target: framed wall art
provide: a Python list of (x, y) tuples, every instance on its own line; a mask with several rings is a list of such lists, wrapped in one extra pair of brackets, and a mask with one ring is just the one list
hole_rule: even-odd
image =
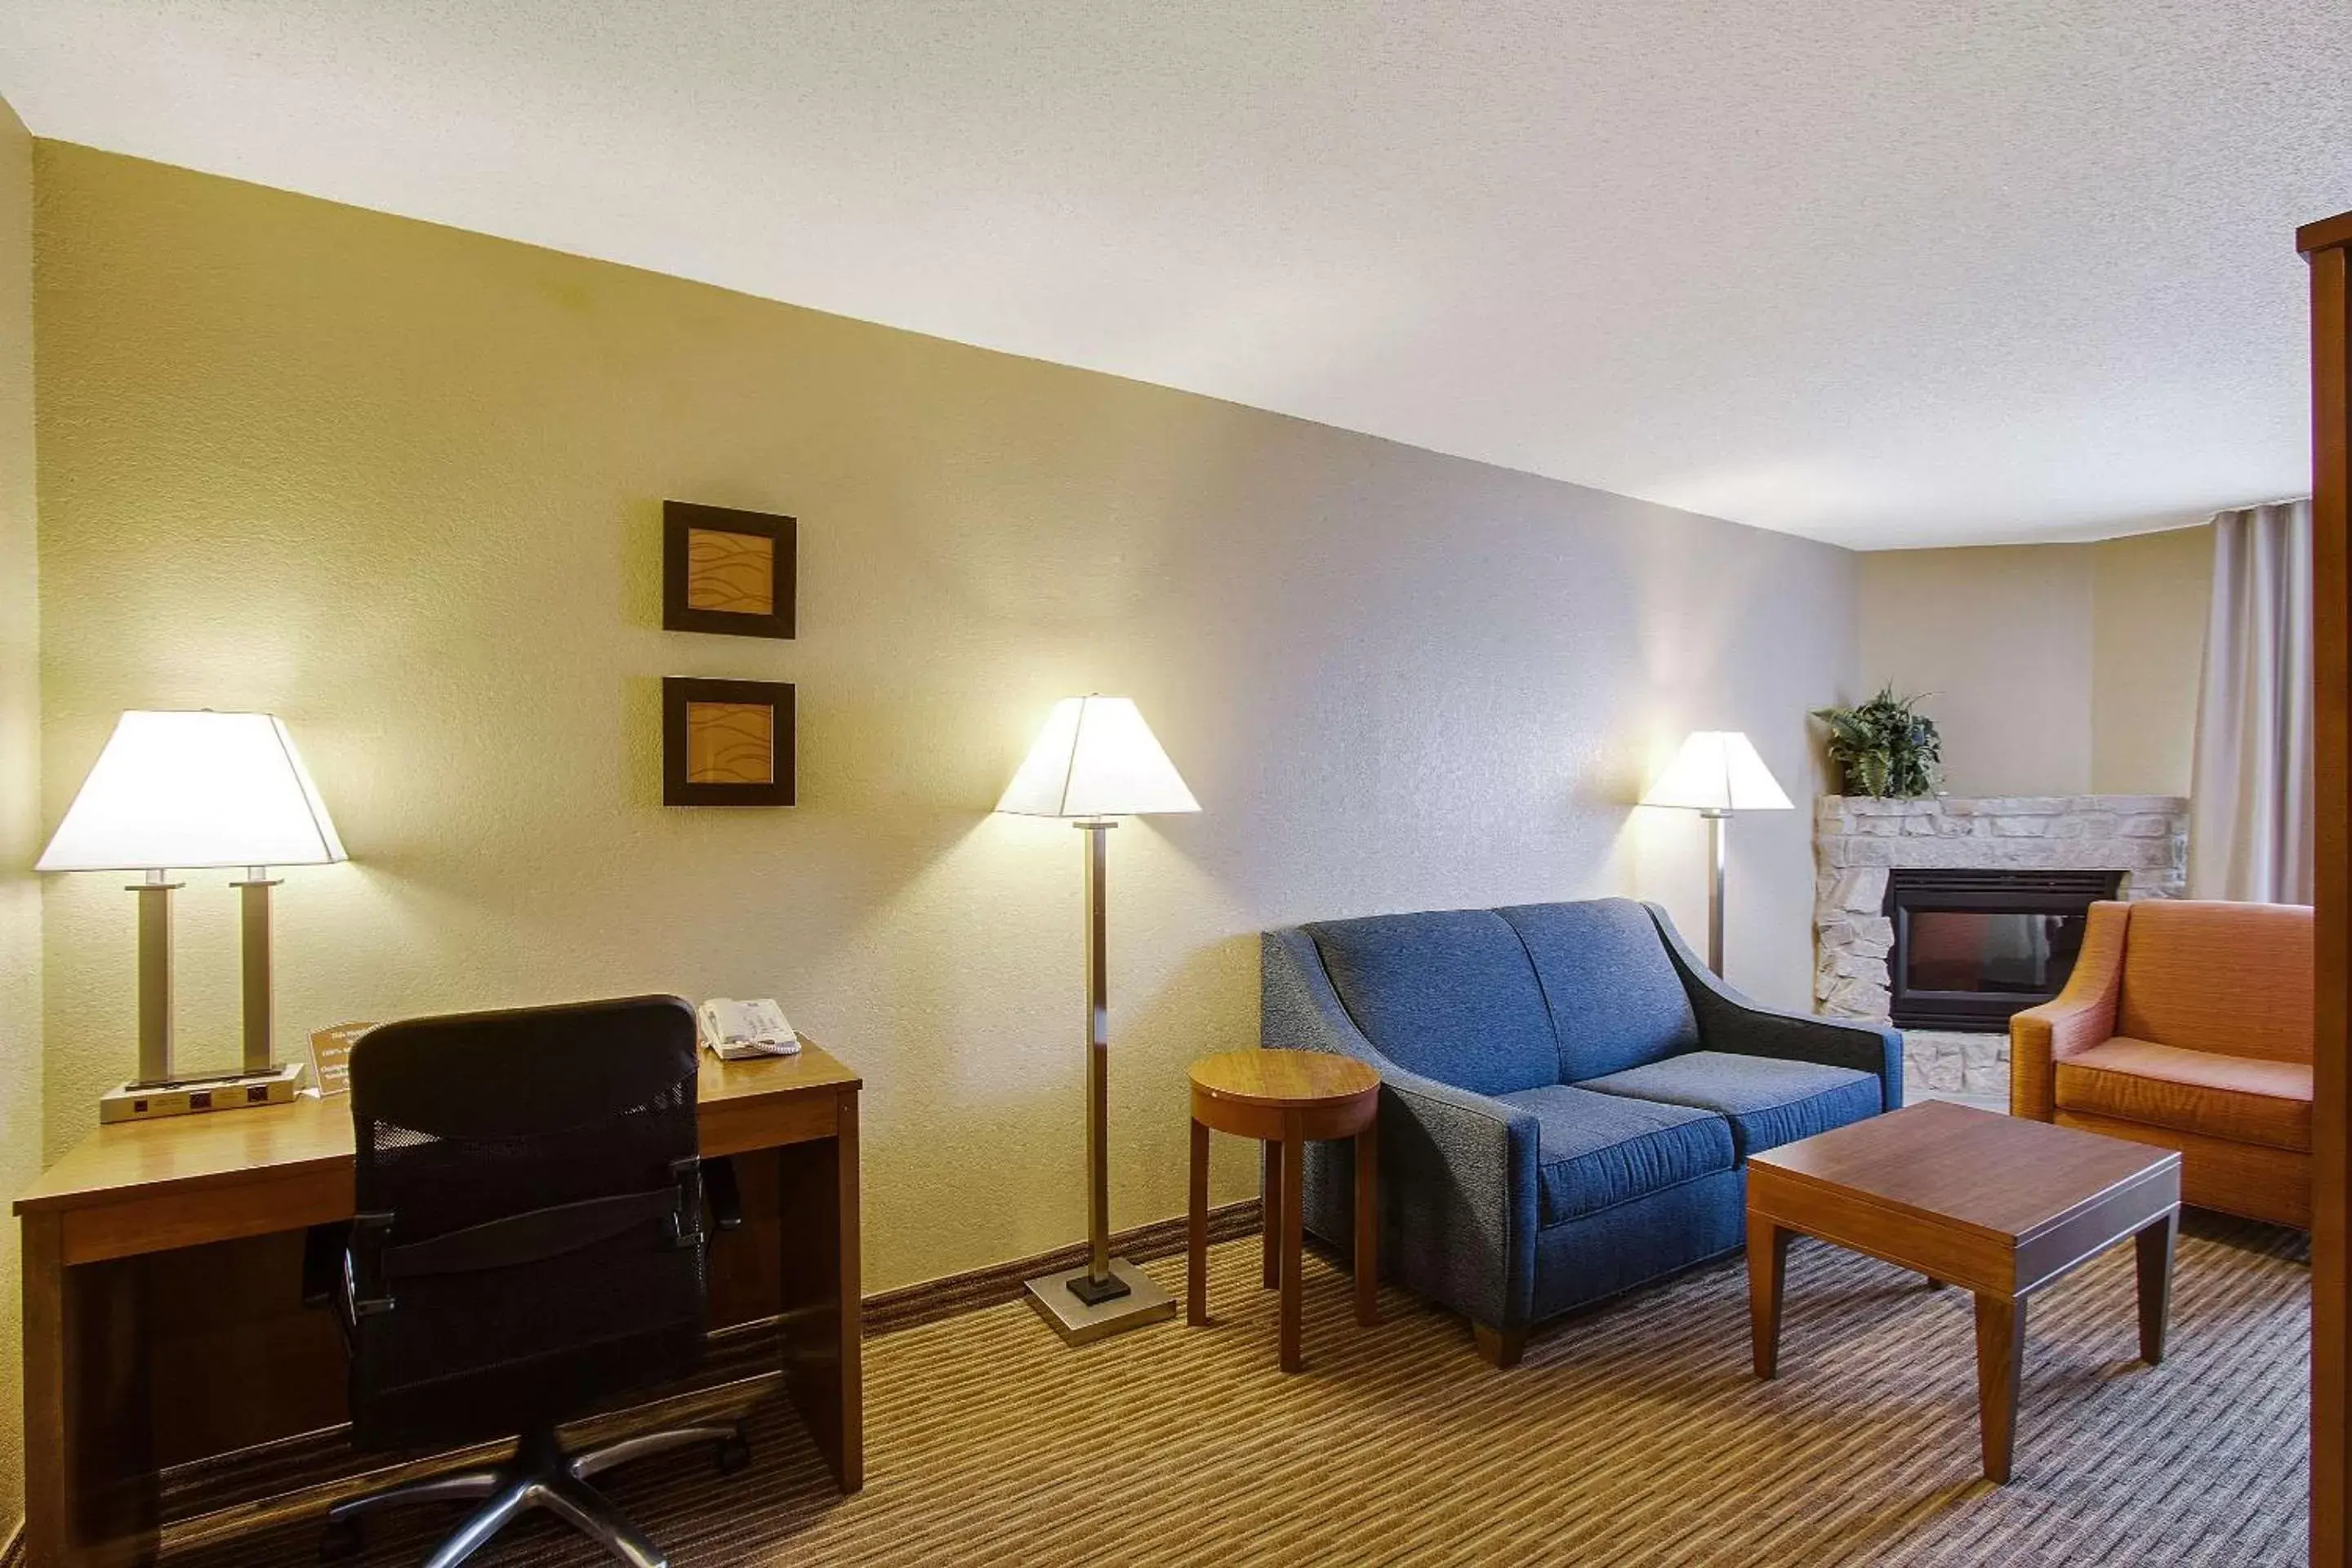
[(792, 805), (795, 800), (795, 690), (790, 683), (690, 678), (663, 679), (663, 801), (666, 805)]
[(663, 622), (664, 629), (788, 639), (795, 636), (796, 521), (791, 517), (671, 500), (664, 500)]

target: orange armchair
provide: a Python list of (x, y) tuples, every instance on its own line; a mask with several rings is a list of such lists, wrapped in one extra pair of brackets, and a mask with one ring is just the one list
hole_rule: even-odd
[(2011, 1113), (2180, 1151), (2184, 1200), (2201, 1206), (2307, 1229), (2311, 1222), (2311, 1129), (2314, 976), (2314, 912), (2307, 907), (2178, 900), (2094, 904), (2077, 964), (2059, 997), (2011, 1018)]

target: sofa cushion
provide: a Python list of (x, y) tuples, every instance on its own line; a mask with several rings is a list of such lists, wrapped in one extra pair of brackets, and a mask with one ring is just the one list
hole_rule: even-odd
[(2190, 1050), (2308, 1064), (2314, 1034), (2315, 946), (2311, 907), (2154, 900), (2131, 904), (2116, 1036)]
[(1558, 1082), (1558, 1049), (1542, 994), (1517, 933), (1492, 910), (1458, 910), (1372, 917), (1307, 925), (1338, 996), (1357, 1026), (1378, 1050), (1405, 1070), (1489, 1096)]
[(1538, 1167), (1540, 1224), (1554, 1226), (1737, 1164), (1730, 1129), (1721, 1118), (1693, 1108), (1598, 1093), (1572, 1086), (1554, 1085), (1499, 1095), (1500, 1100), (1532, 1112), (1538, 1123)]
[(1559, 1082), (1576, 1082), (1638, 1066), (1693, 1048), (1698, 1044), (1696, 1023), (1687, 994), (1648, 911), (1632, 900), (1606, 900), (1508, 907), (1497, 911), (1519, 933), (1541, 984), (1559, 1040)]
[(2238, 1142), (2303, 1152), (2312, 1149), (2313, 1072), (2309, 1063), (2281, 1062), (2186, 1049), (2135, 1038), (2116, 1037), (2056, 1062), (2054, 1094), (2058, 1108)]
[(1875, 1075), (1846, 1068), (1703, 1049), (1584, 1082), (1580, 1087), (1595, 1091), (1691, 1107), (1727, 1117), (1742, 1157), (1870, 1117), (1885, 1110), (1881, 1079)]

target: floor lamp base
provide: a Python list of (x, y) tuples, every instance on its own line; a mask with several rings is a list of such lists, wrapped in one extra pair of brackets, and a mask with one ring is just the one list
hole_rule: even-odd
[(1085, 1265), (1026, 1281), (1024, 1290), (1027, 1300), (1069, 1345), (1083, 1345), (1127, 1330), (1174, 1319), (1178, 1301), (1146, 1274), (1123, 1258), (1113, 1258), (1108, 1266), (1113, 1278), (1129, 1287), (1126, 1293), (1090, 1306), (1069, 1288), (1070, 1281), (1086, 1279), (1088, 1271)]

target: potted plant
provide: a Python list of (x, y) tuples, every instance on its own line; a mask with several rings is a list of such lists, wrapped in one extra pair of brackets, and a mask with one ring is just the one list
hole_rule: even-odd
[(1898, 699), (1890, 682), (1869, 700), (1853, 708), (1824, 708), (1812, 713), (1828, 727), (1828, 753), (1842, 770), (1845, 794), (1880, 797), (1912, 798), (1933, 795), (1940, 780), (1940, 741), (1934, 721), (1917, 710), (1926, 694)]

